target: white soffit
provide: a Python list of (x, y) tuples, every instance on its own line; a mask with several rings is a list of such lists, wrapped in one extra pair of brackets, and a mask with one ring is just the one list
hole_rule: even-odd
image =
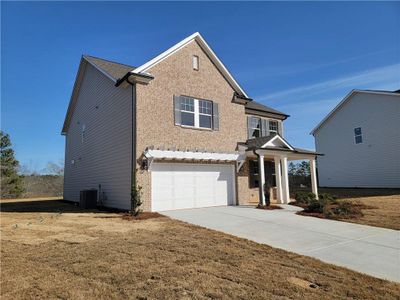
[(151, 159), (182, 160), (197, 160), (202, 161), (200, 160), (221, 161), (236, 161), (239, 157), (239, 153), (228, 153), (206, 152), (183, 151), (163, 150), (154, 149), (150, 149), (145, 151), (144, 156)]
[(211, 48), (206, 42), (199, 32), (196, 32), (183, 40), (149, 61), (130, 72), (133, 73), (146, 73), (146, 71), (171, 55), (175, 53), (190, 43), (195, 40), (198, 42), (201, 47), (207, 54), (219, 70), (227, 80), (234, 88), (236, 92), (243, 95), (247, 98), (249, 97), (236, 81), (230, 73)]
[(291, 146), (283, 139), (278, 135), (276, 135), (276, 136), (263, 145), (261, 148), (270, 147), (275, 147), (277, 146), (273, 143), (277, 141), (279, 142), (288, 148), (288, 149), (293, 150), (294, 150), (292, 146)]

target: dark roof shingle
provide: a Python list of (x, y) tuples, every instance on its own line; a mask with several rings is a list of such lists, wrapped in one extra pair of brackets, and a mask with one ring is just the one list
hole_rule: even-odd
[(245, 106), (246, 108), (259, 111), (266, 112), (267, 112), (284, 116), (288, 116), (286, 117), (290, 116), (284, 113), (267, 106), (259, 103), (253, 100), (253, 101), (248, 102)]
[(129, 72), (135, 69), (135, 67), (128, 65), (115, 62), (95, 57), (86, 55), (84, 55), (84, 58), (101, 69), (107, 73), (116, 80), (121, 78)]

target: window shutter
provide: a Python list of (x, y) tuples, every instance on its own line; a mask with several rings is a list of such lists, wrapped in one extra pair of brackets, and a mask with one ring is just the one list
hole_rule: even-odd
[(261, 119), (261, 136), (268, 136), (269, 134), (269, 124), (268, 120), (264, 119)]
[(248, 116), (247, 119), (247, 123), (248, 135), (248, 139), (252, 138), (252, 128), (251, 130), (252, 117)]
[(174, 115), (175, 125), (181, 125), (181, 110), (180, 106), (181, 102), (181, 97), (179, 96), (175, 96), (174, 94)]
[(213, 103), (213, 130), (214, 130), (218, 131), (219, 129), (219, 113), (218, 104), (214, 102)]
[(278, 131), (279, 135), (283, 136), (283, 125), (282, 121), (279, 121), (277, 122), (278, 126)]

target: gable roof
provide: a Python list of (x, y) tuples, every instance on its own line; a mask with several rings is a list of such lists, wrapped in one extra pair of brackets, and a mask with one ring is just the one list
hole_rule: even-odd
[(121, 78), (127, 73), (135, 69), (135, 67), (129, 65), (123, 64), (108, 60), (92, 56), (86, 55), (84, 55), (83, 58), (93, 65), (99, 69), (99, 68), (110, 76), (115, 80), (113, 81), (115, 81)]
[(247, 140), (246, 144), (248, 145), (249, 149), (254, 149), (267, 148), (267, 149), (271, 147), (276, 148), (277, 146), (273, 145), (272, 143), (273, 141), (277, 140), (284, 146), (282, 147), (278, 147), (283, 149), (290, 150), (294, 150), (294, 146), (293, 148), (280, 134), (274, 133), (267, 136), (249, 139)]
[(236, 81), (224, 65), (211, 48), (204, 39), (198, 31), (173, 46), (154, 58), (140, 66), (129, 72), (135, 74), (146, 74), (149, 69), (157, 64), (166, 58), (175, 53), (184, 47), (191, 42), (196, 41), (202, 49), (207, 54), (210, 59), (228, 82), (232, 87), (238, 94), (249, 98), (245, 92)]
[(288, 116), (289, 118), (289, 115), (274, 109), (270, 107), (257, 102), (253, 100), (253, 101), (248, 102), (245, 106), (246, 109), (256, 110), (257, 111), (266, 112), (274, 114), (277, 114), (285, 117), (285, 120)]
[(345, 98), (340, 101), (333, 110), (330, 111), (322, 120), (310, 133), (310, 134), (314, 135), (322, 126), (324, 124), (346, 103), (349, 101), (352, 96), (358, 93), (370, 94), (383, 95), (389, 95), (394, 96), (392, 95), (400, 96), (400, 90), (392, 91), (372, 90), (361, 90), (355, 89), (348, 93), (345, 97)]
[[(304, 149), (291, 146), (281, 135), (277, 134), (271, 134), (271, 135), (263, 137), (248, 139), (245, 144), (242, 144), (247, 146), (247, 151), (252, 150), (262, 149), (264, 150), (283, 151), (302, 154), (323, 155), (311, 150)], [(273, 145), (272, 141), (278, 140), (282, 145), (282, 146)]]

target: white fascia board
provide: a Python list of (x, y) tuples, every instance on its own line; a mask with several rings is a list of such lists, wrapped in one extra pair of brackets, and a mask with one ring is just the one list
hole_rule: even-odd
[(163, 150), (149, 149), (143, 154), (147, 158), (159, 159), (194, 160), (202, 160), (225, 161), (236, 161), (239, 157), (239, 153), (224, 153), (204, 152), (182, 151)]
[(196, 36), (200, 35), (198, 34), (200, 33), (196, 32), (173, 46), (160, 54), (144, 64), (136, 68), (132, 71), (130, 72), (135, 73), (144, 73), (150, 68), (157, 64), (185, 46), (194, 40)]
[(274, 141), (277, 139), (283, 143), (287, 148), (288, 146), (288, 149), (293, 150), (295, 149), (291, 146), (283, 139), (278, 135), (277, 135), (271, 139), (271, 140), (264, 144), (261, 148), (268, 147), (268, 146), (270, 147), (274, 147), (273, 142)]
[(400, 94), (391, 93), (382, 91), (376, 91), (358, 90), (354, 89), (356, 90), (353, 90), (345, 96), (343, 100), (342, 100), (323, 118), (321, 122), (319, 122), (317, 126), (315, 126), (309, 134), (314, 135), (319, 128), (341, 108), (354, 94), (359, 93), (369, 94), (384, 95), (396, 96), (400, 96)]
[(236, 81), (224, 65), (211, 48), (206, 42), (199, 32), (196, 32), (173, 46), (159, 55), (142, 65), (130, 72), (133, 73), (145, 73), (149, 69), (168, 57), (175, 53), (188, 44), (195, 40), (198, 42), (201, 47), (207, 54), (227, 80), (234, 88), (236, 92), (243, 95), (248, 98), (248, 96), (245, 92)]

